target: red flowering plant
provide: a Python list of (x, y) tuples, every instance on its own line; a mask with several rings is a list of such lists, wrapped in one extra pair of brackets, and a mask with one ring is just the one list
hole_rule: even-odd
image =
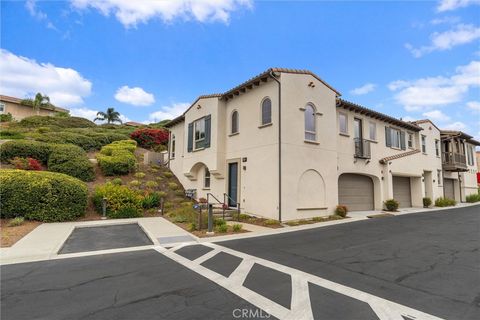
[(148, 149), (156, 149), (160, 146), (164, 146), (167, 145), (169, 136), (168, 131), (161, 129), (156, 129), (144, 128), (142, 129), (138, 129), (131, 133), (130, 137), (137, 142), (139, 146)]
[(43, 170), (40, 162), (36, 159), (30, 157), (26, 158), (16, 157), (12, 159), (11, 158), (10, 163), (15, 166), (16, 169), (28, 170), (32, 170), (39, 171)]

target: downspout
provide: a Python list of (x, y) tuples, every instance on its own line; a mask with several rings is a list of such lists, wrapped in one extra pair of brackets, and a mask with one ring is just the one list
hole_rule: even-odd
[(459, 189), (460, 201), (458, 202), (462, 203), (463, 202), (462, 197), (462, 182), (460, 172), (457, 172), (458, 179), (459, 183)]
[(270, 70), (269, 76), (278, 83), (278, 179), (279, 183), (278, 188), (278, 219), (280, 223), (282, 220), (282, 163), (281, 158), (282, 160), (281, 145), (282, 142), (281, 137), (281, 82), (277, 78), (274, 72)]

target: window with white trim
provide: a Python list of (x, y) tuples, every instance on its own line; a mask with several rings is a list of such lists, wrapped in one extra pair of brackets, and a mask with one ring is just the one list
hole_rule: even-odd
[(194, 147), (195, 149), (199, 149), (204, 148), (205, 142), (205, 118), (202, 118), (194, 122)]
[(313, 105), (309, 104), (305, 107), (304, 121), (305, 125), (305, 140), (311, 141), (315, 141), (316, 139), (316, 111)]
[(208, 168), (205, 168), (204, 179), (204, 187), (205, 189), (209, 189), (210, 188), (210, 184), (211, 178), (210, 172)]
[(235, 134), (239, 132), (239, 116), (238, 111), (234, 111), (232, 114), (231, 119), (231, 134)]
[(440, 144), (439, 140), (436, 139), (435, 142), (435, 152), (437, 157), (440, 157)]
[(369, 139), (373, 141), (376, 141), (377, 137), (376, 136), (376, 123), (371, 121), (370, 123), (369, 121)]
[(271, 101), (269, 98), (265, 98), (262, 102), (261, 111), (261, 125), (266, 125), (272, 123), (271, 105)]
[(175, 149), (176, 145), (175, 147), (176, 142), (175, 140), (175, 136), (176, 135), (172, 134), (171, 147), (171, 159), (174, 159), (175, 157)]
[(347, 114), (343, 113), (339, 113), (339, 132), (343, 134), (348, 134), (348, 119)]
[(413, 135), (412, 133), (408, 133), (408, 148), (414, 148), (413, 139)]
[(426, 137), (425, 135), (421, 135), (421, 141), (422, 153), (426, 154)]
[(393, 128), (389, 128), (390, 132), (390, 147), (395, 148), (401, 148), (401, 135), (400, 130)]
[(3, 114), (5, 111), (5, 104), (4, 103), (0, 103), (0, 114)]
[(467, 159), (469, 167), (474, 165), (474, 153), (473, 146), (471, 145), (467, 145)]

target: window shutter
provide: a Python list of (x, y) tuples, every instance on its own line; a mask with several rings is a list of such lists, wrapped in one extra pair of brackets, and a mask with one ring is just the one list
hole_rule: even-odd
[(405, 132), (404, 131), (400, 131), (400, 142), (401, 148), (402, 150), (406, 150)]
[(188, 137), (187, 152), (192, 152), (193, 148), (193, 123), (190, 123), (188, 126)]
[(204, 146), (205, 148), (209, 148), (211, 143), (211, 115), (207, 115), (205, 118), (205, 142)]
[(391, 129), (389, 127), (385, 127), (385, 135), (386, 145), (387, 147), (391, 147)]

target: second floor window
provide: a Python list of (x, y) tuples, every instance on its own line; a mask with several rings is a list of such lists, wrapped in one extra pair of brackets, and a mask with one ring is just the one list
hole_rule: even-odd
[(466, 146), (467, 150), (467, 157), (468, 165), (473, 166), (474, 164), (474, 151), (473, 146), (469, 145)]
[(426, 154), (426, 137), (427, 136), (423, 135), (422, 134), (421, 139), (422, 153)]
[(197, 149), (204, 148), (205, 138), (205, 117), (194, 122), (194, 143), (195, 149)]
[(271, 107), (271, 100), (268, 98), (267, 98), (263, 100), (261, 108), (261, 125), (264, 125), (269, 124), (272, 122)]
[(439, 157), (440, 157), (440, 145), (439, 140), (435, 140), (435, 148), (436, 156)]
[(175, 136), (176, 135), (172, 134), (171, 147), (171, 159), (174, 159), (175, 157)]
[(348, 134), (348, 123), (347, 125), (348, 120), (347, 115), (343, 113), (339, 113), (339, 129), (340, 133), (347, 134)]
[(231, 119), (231, 134), (235, 134), (239, 132), (239, 116), (238, 111), (234, 111), (232, 114)]
[(414, 134), (410, 133), (408, 135), (408, 146), (409, 148), (413, 148), (413, 135)]
[(311, 141), (315, 141), (316, 139), (316, 112), (314, 107), (310, 104), (308, 104), (305, 108), (304, 120), (305, 124), (305, 140)]
[(377, 140), (376, 139), (376, 123), (374, 122), (369, 122), (369, 139), (373, 141)]
[(393, 128), (389, 127), (385, 127), (386, 138), (386, 146), (389, 147), (405, 150), (406, 145), (405, 144), (405, 132), (398, 129)]

